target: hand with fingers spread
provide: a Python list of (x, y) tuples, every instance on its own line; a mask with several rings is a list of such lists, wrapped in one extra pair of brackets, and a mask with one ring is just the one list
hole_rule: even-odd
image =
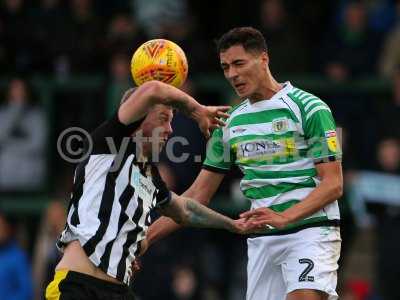
[(223, 126), (225, 126), (225, 122), (219, 118), (228, 118), (229, 114), (225, 113), (232, 107), (228, 106), (208, 106), (200, 105), (193, 113), (193, 117), (198, 123), (200, 129), (207, 139), (209, 138), (213, 129)]
[(272, 210), (268, 208), (264, 207), (250, 210), (239, 215), (242, 218), (246, 218), (248, 223), (248, 227), (252, 229), (256, 228), (259, 230), (264, 229), (272, 229), (266, 227), (271, 227), (281, 229), (287, 226), (290, 222), (289, 218), (283, 213), (279, 213)]

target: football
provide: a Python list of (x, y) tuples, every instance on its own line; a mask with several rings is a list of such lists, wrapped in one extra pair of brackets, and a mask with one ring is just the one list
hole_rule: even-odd
[(178, 45), (171, 41), (163, 39), (154, 39), (146, 42), (137, 49), (133, 55), (131, 62), (131, 71), (134, 82), (138, 86), (147, 81), (156, 80), (178, 87), (182, 86), (186, 79), (188, 71), (188, 65), (185, 53)]

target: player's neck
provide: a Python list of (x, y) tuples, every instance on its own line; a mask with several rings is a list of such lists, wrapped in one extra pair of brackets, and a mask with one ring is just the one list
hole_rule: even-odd
[(266, 79), (260, 87), (260, 89), (253, 94), (253, 95), (249, 97), (250, 102), (253, 103), (263, 100), (270, 99), (278, 92), (284, 87), (274, 79), (271, 74), (268, 74), (267, 78)]

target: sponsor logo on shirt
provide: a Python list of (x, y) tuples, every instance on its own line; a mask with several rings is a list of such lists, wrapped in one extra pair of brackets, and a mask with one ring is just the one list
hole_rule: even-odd
[(134, 167), (132, 171), (131, 181), (131, 185), (135, 188), (135, 190), (140, 198), (150, 207), (152, 204), (153, 200), (153, 196), (156, 189), (153, 183), (150, 178), (148, 178), (142, 175), (137, 167)]
[(328, 130), (330, 131), (325, 131), (325, 135), (328, 147), (329, 150), (333, 152), (337, 152), (338, 143), (337, 140), (336, 131), (334, 130)]
[(242, 133), (246, 131), (248, 129), (242, 128), (238, 127), (240, 128), (236, 128), (231, 131), (235, 134), (238, 133)]
[(336, 131), (334, 130), (327, 130), (329, 131), (325, 131), (325, 137), (328, 138), (332, 137), (336, 137)]
[(285, 147), (281, 141), (263, 140), (259, 140), (255, 141), (245, 142), (238, 145), (238, 156), (243, 158), (247, 158), (252, 157), (264, 155), (271, 155), (278, 154), (283, 152)]

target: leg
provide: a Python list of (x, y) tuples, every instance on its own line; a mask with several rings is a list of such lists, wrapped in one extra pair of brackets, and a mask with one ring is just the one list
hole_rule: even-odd
[(303, 230), (295, 234), (288, 238), (288, 254), (282, 263), (282, 269), (287, 289), (286, 292), (288, 296), (287, 299), (294, 300), (335, 300), (339, 298), (336, 292), (338, 261), (340, 253), (340, 234), (338, 228), (327, 228), (319, 227), (317, 228), (311, 228)]
[(276, 248), (270, 243), (275, 237), (258, 237), (260, 238), (248, 239), (248, 252), (247, 281), (247, 289), (246, 300), (284, 300), (286, 295), (286, 287), (285, 287), (281, 267), (273, 263), (274, 255), (276, 252)]
[(326, 293), (316, 290), (300, 289), (291, 292), (288, 294), (286, 300), (328, 300), (328, 296)]

